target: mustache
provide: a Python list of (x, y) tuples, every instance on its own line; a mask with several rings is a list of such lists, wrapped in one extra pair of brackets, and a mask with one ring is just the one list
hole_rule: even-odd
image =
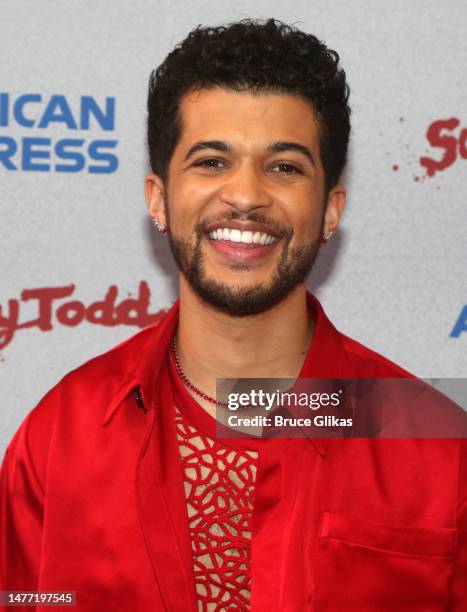
[(254, 211), (247, 213), (241, 213), (237, 211), (230, 211), (229, 213), (225, 213), (202, 220), (197, 223), (194, 228), (197, 238), (201, 238), (206, 232), (208, 227), (214, 223), (229, 222), (227, 221), (237, 220), (245, 222), (253, 222), (262, 224), (269, 228), (273, 231), (277, 233), (288, 241), (292, 238), (294, 232), (291, 227), (268, 217), (263, 214)]

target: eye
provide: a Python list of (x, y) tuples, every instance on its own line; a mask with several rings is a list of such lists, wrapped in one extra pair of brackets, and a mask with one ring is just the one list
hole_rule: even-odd
[(277, 164), (272, 167), (272, 171), (279, 174), (303, 174), (303, 173), (300, 168), (290, 163), (284, 162), (282, 162)]
[(226, 163), (221, 160), (216, 158), (207, 158), (194, 162), (193, 166), (203, 168), (210, 170), (216, 170), (221, 169), (226, 167)]

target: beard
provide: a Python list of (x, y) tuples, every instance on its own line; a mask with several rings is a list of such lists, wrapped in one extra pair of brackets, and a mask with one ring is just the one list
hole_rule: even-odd
[[(282, 250), (274, 272), (268, 283), (259, 283), (249, 286), (238, 286), (207, 278), (202, 250), (202, 239), (207, 236), (206, 229), (208, 222), (200, 222), (195, 228), (196, 241), (193, 246), (190, 241), (175, 235), (170, 229), (170, 219), (168, 219), (168, 235), (170, 247), (175, 260), (181, 272), (197, 295), (203, 300), (222, 312), (231, 316), (238, 317), (257, 315), (270, 309), (285, 299), (296, 286), (304, 282), (312, 268), (319, 250), (321, 231), (315, 241), (303, 246), (289, 247), (293, 233), (291, 229), (280, 224), (274, 223), (262, 215), (254, 212), (244, 215), (233, 210), (228, 216), (224, 216), (218, 221), (228, 221), (234, 219), (262, 223), (276, 230), (281, 236), (283, 241)], [(249, 264), (235, 264), (230, 267), (239, 272), (250, 269)], [(324, 217), (321, 225), (324, 226)]]

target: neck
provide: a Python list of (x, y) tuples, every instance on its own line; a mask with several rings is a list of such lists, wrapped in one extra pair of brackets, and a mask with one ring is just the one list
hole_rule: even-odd
[(233, 317), (219, 311), (202, 300), (193, 291), (181, 275), (180, 290), (180, 314), (178, 332), (178, 355), (185, 374), (194, 385), (214, 398), (216, 391), (216, 378), (296, 378), (300, 372), (310, 344), (313, 332), (313, 324), (308, 313), (306, 301), (306, 291), (304, 285), (299, 285), (280, 303), (262, 314), (246, 317)]

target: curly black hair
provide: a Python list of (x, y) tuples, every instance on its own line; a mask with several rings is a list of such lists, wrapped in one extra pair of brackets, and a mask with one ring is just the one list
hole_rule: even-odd
[(339, 55), (314, 36), (274, 19), (262, 20), (245, 19), (228, 25), (216, 27), (197, 27), (169, 54), (161, 65), (151, 73), (149, 81), (147, 131), (150, 163), (153, 171), (166, 181), (169, 163), (180, 136), (181, 126), (179, 107), (182, 96), (190, 90), (219, 87), (257, 92), (282, 92), (301, 96), (312, 104), (320, 125), (320, 151), (326, 179), (326, 193), (337, 183), (346, 162), (350, 130), (350, 109), (348, 105), (349, 90), (344, 70), (339, 66)]

